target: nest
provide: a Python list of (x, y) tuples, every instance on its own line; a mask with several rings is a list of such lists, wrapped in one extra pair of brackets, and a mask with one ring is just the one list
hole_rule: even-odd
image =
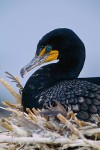
[(40, 109), (36, 110), (34, 107), (31, 111), (28, 107), (27, 109), (27, 113), (23, 112), (23, 109), (21, 103), (21, 92), (23, 88), (19, 81), (17, 77), (13, 77), (12, 75), (7, 72), (6, 73), (10, 79), (11, 78), (14, 83), (15, 81), (18, 88), (19, 88), (20, 94), (17, 94), (14, 90), (5, 80), (1, 79), (0, 80), (0, 81), (11, 93), (15, 98), (16, 100), (16, 104), (13, 104), (7, 101), (2, 104), (7, 107), (0, 107), (1, 108), (7, 111), (11, 112), (11, 114), (6, 118), (1, 118), (0, 121), (1, 126), (5, 128), (7, 130), (1, 131), (0, 132), (0, 149), (5, 150), (9, 149), (18, 150), (32, 150), (39, 150), (37, 149), (44, 150), (53, 150), (57, 149), (58, 150), (73, 149), (86, 150), (93, 149), (99, 150), (100, 148), (100, 132), (99, 121), (100, 119), (98, 115), (93, 116), (95, 121), (95, 123), (81, 121), (77, 119), (76, 114), (75, 114), (71, 111), (66, 112), (62, 106), (57, 102), (56, 101), (57, 105), (56, 107), (59, 111), (54, 115), (47, 115), (48, 113), (46, 112), (54, 112), (54, 108), (48, 108), (48, 110), (43, 110), (45, 109), (39, 110)]

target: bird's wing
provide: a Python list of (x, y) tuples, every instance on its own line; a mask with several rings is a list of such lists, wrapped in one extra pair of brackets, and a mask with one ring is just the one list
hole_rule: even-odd
[(41, 103), (43, 103), (43, 107), (54, 106), (55, 102), (54, 101), (56, 100), (60, 102), (64, 107), (66, 109), (68, 109), (69, 106), (73, 112), (77, 113), (77, 117), (81, 119), (82, 120), (88, 120), (92, 114), (100, 114), (100, 86), (97, 85), (89, 82), (76, 79), (76, 80), (63, 81), (56, 84), (52, 87), (42, 93), (41, 94), (39, 101)]

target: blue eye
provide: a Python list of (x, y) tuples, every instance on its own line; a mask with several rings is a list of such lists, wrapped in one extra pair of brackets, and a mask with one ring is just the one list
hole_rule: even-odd
[(49, 46), (46, 46), (46, 52), (50, 52), (52, 50), (52, 46), (51, 45), (47, 45)]

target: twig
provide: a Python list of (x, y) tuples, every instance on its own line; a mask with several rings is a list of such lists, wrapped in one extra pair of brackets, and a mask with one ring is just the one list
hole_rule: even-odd
[(68, 121), (63, 115), (59, 114), (58, 113), (57, 118), (61, 121), (72, 131), (78, 136), (83, 139), (85, 139), (85, 138), (79, 131), (76, 127), (71, 124), (72, 123)]
[(3, 120), (2, 118), (0, 122), (3, 127), (13, 132), (17, 135), (20, 136), (28, 136), (28, 133), (24, 130), (13, 124), (8, 121), (7, 119), (3, 118)]
[(38, 137), (34, 136), (36, 137), (14, 137), (2, 135), (0, 135), (0, 143), (10, 143), (21, 144), (25, 144), (27, 145), (32, 144), (39, 143), (43, 144), (41, 143), (48, 144), (58, 144), (60, 143), (61, 145), (65, 144), (68, 146), (66, 147), (71, 147), (82, 146), (89, 147), (91, 146), (90, 143), (93, 143), (94, 147), (93, 145), (93, 148), (100, 150), (100, 141), (97, 141), (87, 140), (87, 144), (83, 139), (79, 139), (75, 141), (71, 140), (67, 139), (69, 138), (59, 137), (61, 138), (57, 137), (59, 138), (50, 137), (44, 138), (46, 137), (42, 137), (36, 136)]
[(21, 101), (21, 96), (15, 92), (11, 86), (3, 79), (0, 79), (0, 81), (8, 90), (18, 101)]
[(6, 73), (8, 78), (12, 79), (12, 82), (15, 82), (17, 87), (19, 88), (19, 93), (22, 94), (23, 87), (20, 82), (18, 78), (19, 77), (15, 77), (10, 73), (6, 71), (5, 73)]
[(91, 136), (95, 134), (99, 134), (100, 136), (100, 128), (93, 128), (95, 129), (82, 130), (80, 130), (81, 133), (85, 135)]

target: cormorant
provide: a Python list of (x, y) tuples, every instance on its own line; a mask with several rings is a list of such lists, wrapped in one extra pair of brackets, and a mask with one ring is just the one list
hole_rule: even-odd
[(96, 83), (100, 84), (96, 81), (100, 81), (100, 78), (95, 78), (79, 79), (78, 77), (83, 67), (85, 59), (85, 47), (83, 43), (79, 37), (71, 30), (66, 28), (60, 28), (52, 31), (43, 36), (39, 43), (38, 43), (36, 52), (35, 57), (30, 63), (21, 69), (20, 73), (22, 77), (29, 71), (37, 66), (54, 60), (58, 60), (58, 62), (49, 64), (45, 66), (42, 67), (36, 71), (31, 76), (28, 80), (23, 90), (22, 97), (22, 104), (24, 108), (24, 110), (27, 108), (42, 108), (42, 107), (46, 108), (51, 105), (55, 105), (54, 101), (56, 100), (60, 102), (64, 107), (66, 110), (69, 106), (73, 111), (73, 112), (77, 113), (77, 117), (81, 120), (83, 120), (88, 121), (91, 117), (92, 114), (99, 114), (100, 112), (100, 86)]

